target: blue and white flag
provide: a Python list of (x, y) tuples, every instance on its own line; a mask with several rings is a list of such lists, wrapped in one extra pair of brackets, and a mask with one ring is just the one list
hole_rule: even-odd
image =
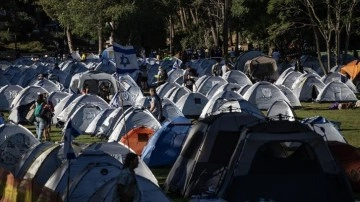
[(136, 52), (133, 46), (123, 46), (116, 43), (114, 43), (113, 46), (114, 53), (117, 71), (117, 73), (122, 74), (127, 73), (131, 73), (139, 69), (139, 68), (137, 60)]
[(71, 54), (72, 58), (77, 61), (81, 61), (81, 57), (78, 51), (73, 51)]
[(173, 63), (172, 69), (179, 69), (181, 67), (182, 61), (179, 59), (175, 57), (174, 57), (171, 59), (176, 61)]
[(73, 159), (76, 157), (74, 151), (72, 147), (72, 142), (73, 138), (79, 135), (79, 134), (72, 126), (72, 121), (70, 118), (63, 130), (64, 144), (64, 152), (63, 152), (67, 159)]
[(119, 100), (119, 94), (121, 93), (117, 92), (113, 97), (110, 102), (109, 105), (112, 107), (116, 108), (120, 107)]

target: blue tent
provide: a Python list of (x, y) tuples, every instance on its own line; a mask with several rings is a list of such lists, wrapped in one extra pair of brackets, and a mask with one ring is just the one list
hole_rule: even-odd
[(149, 168), (154, 167), (171, 166), (175, 162), (181, 151), (183, 145), (186, 139), (192, 124), (190, 120), (184, 117), (179, 116), (163, 124), (150, 139), (148, 143), (144, 149), (141, 156), (142, 160), (146, 163)]

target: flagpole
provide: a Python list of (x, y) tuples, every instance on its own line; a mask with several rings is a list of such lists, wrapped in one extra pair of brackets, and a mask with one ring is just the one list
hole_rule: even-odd
[(70, 195), (70, 190), (71, 164), (71, 159), (75, 158), (76, 157), (72, 147), (72, 141), (73, 135), (75, 136), (79, 135), (77, 131), (74, 131), (73, 127), (72, 126), (72, 121), (73, 120), (69, 119), (66, 125), (63, 137), (64, 141), (64, 148), (63, 152), (68, 162), (68, 167), (67, 180), (66, 199), (67, 197), (66, 201), (69, 201)]
[(67, 184), (67, 200), (65, 200), (69, 202), (69, 197), (70, 195), (69, 191), (70, 191), (69, 185), (70, 187), (70, 169), (71, 171), (70, 167), (71, 163), (71, 159), (68, 159), (68, 169)]
[[(122, 93), (120, 93), (121, 106), (122, 110), (123, 117), (124, 123), (124, 127), (126, 133), (127, 131), (126, 122), (124, 110), (123, 99)], [(127, 140), (127, 145), (130, 153), (130, 151), (129, 140), (127, 137), (126, 142)]]

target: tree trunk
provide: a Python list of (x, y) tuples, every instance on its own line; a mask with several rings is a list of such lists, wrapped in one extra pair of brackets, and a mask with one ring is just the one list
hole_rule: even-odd
[(74, 50), (73, 51), (73, 46), (71, 32), (69, 27), (66, 27), (67, 44), (68, 44), (69, 51), (71, 54)]
[(212, 16), (212, 13), (209, 7), (208, 6), (207, 11), (208, 15), (210, 24), (211, 24), (210, 30), (212, 37), (214, 41), (214, 45), (217, 46), (218, 46), (218, 37), (217, 33), (218, 35), (217, 24), (216, 25), (215, 21)]
[(181, 23), (182, 30), (185, 31), (186, 29), (185, 25), (185, 21), (183, 13), (183, 10), (180, 6), (179, 10), (178, 14), (179, 12), (179, 16)]
[(228, 33), (229, 26), (228, 22), (229, 18), (229, 0), (225, 0), (224, 7), (224, 17), (223, 34), (223, 54), (225, 58), (226, 60), (228, 56)]
[(170, 14), (169, 19), (169, 40), (170, 54), (173, 55), (173, 49), (172, 45), (173, 37), (173, 26), (172, 21), (172, 17)]
[(99, 27), (98, 30), (98, 54), (100, 55), (102, 53), (103, 49), (103, 42), (102, 31), (102, 27)]
[(334, 30), (335, 36), (335, 41), (336, 59), (336, 65), (340, 65), (340, 60), (342, 56), (341, 57), (340, 48), (340, 39), (341, 29), (340, 31), (341, 12), (340, 14), (341, 10), (340, 5), (338, 1), (335, 1), (335, 10), (334, 8), (335, 16), (335, 26)]
[(327, 72), (321, 59), (321, 55), (319, 42), (319, 38), (315, 28), (313, 26), (313, 29), (315, 40), (316, 49), (317, 53), (317, 57), (321, 68), (323, 71), (326, 76), (328, 74), (325, 72)]
[(235, 56), (238, 57), (239, 55), (239, 51), (240, 53), (239, 48), (239, 32), (236, 31), (235, 47)]
[(352, 23), (354, 19), (353, 18), (353, 13), (355, 8), (359, 3), (359, 1), (357, 0), (352, 0), (351, 4), (349, 4), (349, 7), (347, 11), (347, 15), (348, 15), (344, 24), (345, 24), (346, 35), (345, 44), (345, 51), (344, 49), (345, 54), (342, 60), (343, 62), (344, 65), (347, 59), (347, 55), (349, 48), (349, 43), (352, 27)]
[(110, 21), (111, 33), (109, 39), (110, 46), (111, 44), (112, 46), (115, 40), (115, 26), (116, 28), (115, 23), (113, 20), (111, 23)]

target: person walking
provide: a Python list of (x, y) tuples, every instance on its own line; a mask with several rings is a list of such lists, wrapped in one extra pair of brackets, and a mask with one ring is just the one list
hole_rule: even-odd
[(139, 201), (140, 196), (135, 175), (135, 173), (134, 169), (138, 167), (139, 161), (139, 157), (134, 153), (129, 152), (126, 156), (124, 162), (123, 167), (117, 180), (116, 190), (115, 197), (114, 201), (128, 202)]

